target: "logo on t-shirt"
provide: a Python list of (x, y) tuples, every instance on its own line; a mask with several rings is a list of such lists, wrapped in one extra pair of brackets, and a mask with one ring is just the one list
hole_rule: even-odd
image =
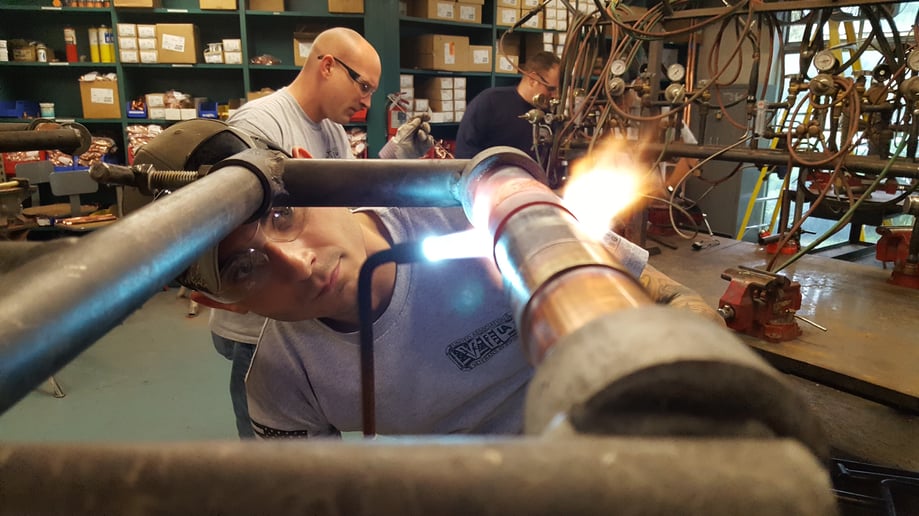
[(505, 313), (503, 316), (480, 328), (471, 334), (450, 344), (446, 350), (447, 356), (462, 370), (470, 370), (486, 362), (511, 342), (516, 340), (518, 332), (510, 313)]

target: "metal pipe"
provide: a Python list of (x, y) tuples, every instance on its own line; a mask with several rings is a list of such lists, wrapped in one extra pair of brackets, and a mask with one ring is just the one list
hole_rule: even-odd
[(453, 436), (437, 439), (413, 439), (395, 442), (311, 440), (307, 442), (147, 444), (126, 445), (0, 443), (0, 483), (3, 487), (3, 513), (22, 515), (66, 514), (73, 516), (108, 514), (152, 515), (167, 514), (214, 514), (229, 515), (272, 514), (347, 515), (496, 515), (619, 514), (717, 516), (744, 514), (771, 514), (817, 516), (837, 514), (829, 477), (815, 458), (800, 444), (787, 440), (701, 439), (635, 439), (590, 437), (487, 439)]
[(536, 366), (559, 338), (573, 332), (595, 318), (619, 309), (652, 303), (641, 286), (606, 249), (602, 244), (582, 234), (575, 219), (563, 206), (555, 193), (535, 179), (537, 165), (524, 153), (508, 147), (494, 147), (475, 156), (464, 174), (458, 193), (468, 218), (476, 227), (488, 229), (494, 240), (496, 263), (503, 276), (529, 361)]
[[(47, 128), (30, 130), (32, 124), (10, 124), (17, 126), (25, 125), (28, 127), (19, 127), (15, 130), (9, 129), (0, 131), (0, 152), (58, 149), (67, 154), (81, 154), (87, 150), (91, 144), (91, 135), (86, 128), (78, 124), (68, 124), (64, 126), (57, 124), (39, 124), (38, 127), (45, 126), (54, 126), (59, 127), (54, 129)], [(7, 124), (0, 124), (1, 127)]]
[[(724, 147), (708, 145), (693, 145), (674, 142), (665, 145), (658, 143), (645, 144), (641, 151), (654, 159), (661, 155), (665, 158), (684, 157), (705, 159), (714, 156), (712, 159), (739, 163), (752, 163), (770, 165), (788, 165), (790, 156), (786, 151), (766, 149), (753, 149), (745, 148), (725, 150)], [(887, 165), (888, 160), (863, 156), (848, 155), (842, 158), (847, 169), (853, 171), (876, 174), (882, 172)], [(912, 178), (919, 178), (919, 165), (909, 160), (897, 158), (890, 167), (889, 176)], [(802, 159), (816, 161), (827, 156), (823, 153), (798, 152)], [(832, 160), (825, 167), (832, 170), (839, 160)], [(797, 163), (792, 159), (792, 166)]]
[(263, 191), (256, 175), (243, 168), (228, 167), (139, 210), (114, 224), (83, 237), (78, 245), (40, 256), (3, 277), (3, 293), (0, 299), (0, 414), (10, 407), (138, 308), (151, 296), (174, 278), (198, 256), (247, 219), (262, 202)]
[(353, 160), (331, 159), (287, 159), (282, 174), (283, 182), (293, 201), (299, 206), (373, 206), (436, 207), (457, 206), (458, 202), (453, 194), (461, 173), (469, 160)]

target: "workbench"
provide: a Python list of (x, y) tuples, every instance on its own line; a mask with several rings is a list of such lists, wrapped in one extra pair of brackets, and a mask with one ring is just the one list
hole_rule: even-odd
[[(789, 278), (800, 283), (802, 300), (798, 314), (827, 328), (825, 332), (801, 321), (802, 336), (783, 342), (772, 342), (740, 334), (741, 340), (757, 351), (779, 370), (789, 374), (789, 380), (798, 388), (823, 422), (834, 451), (844, 456), (919, 472), (919, 339), (919, 290), (888, 284), (891, 269), (808, 255), (780, 271)], [(649, 263), (671, 277), (696, 291), (715, 308), (730, 283), (720, 276), (728, 268), (743, 266), (764, 270), (772, 256), (757, 244), (716, 237), (695, 237), (701, 249), (693, 249), (691, 241), (666, 236), (648, 244), (653, 250)]]

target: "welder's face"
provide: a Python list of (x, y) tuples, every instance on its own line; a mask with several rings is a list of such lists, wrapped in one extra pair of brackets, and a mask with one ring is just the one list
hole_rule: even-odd
[(237, 282), (246, 286), (246, 294), (237, 304), (255, 313), (278, 320), (295, 321), (322, 318), (336, 319), (350, 317), (357, 313), (357, 284), (360, 267), (366, 259), (362, 230), (356, 218), (345, 208), (292, 208), (298, 212), (294, 220), (301, 226), (284, 228), (297, 236), (288, 241), (273, 239), (271, 233), (249, 225), (238, 229), (221, 242), (219, 251), (222, 282)]

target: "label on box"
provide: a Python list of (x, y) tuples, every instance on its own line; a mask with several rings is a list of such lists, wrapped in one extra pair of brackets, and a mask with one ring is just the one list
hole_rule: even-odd
[(114, 88), (94, 88), (90, 87), (90, 102), (96, 104), (114, 104)]
[(166, 34), (162, 34), (162, 49), (167, 50), (178, 52), (184, 52), (186, 44), (186, 38), (182, 36)]
[(464, 88), (454, 88), (453, 93), (453, 98), (456, 100), (461, 100), (465, 101), (466, 97), (466, 89)]
[(454, 19), (454, 4), (450, 2), (438, 2), (436, 8), (438, 18), (443, 18)]
[(454, 100), (454, 111), (465, 111), (466, 107), (466, 100)]
[(498, 69), (503, 72), (510, 73), (515, 73), (516, 69), (514, 65), (507, 57), (503, 55), (499, 57)]
[(414, 110), (417, 112), (425, 112), (429, 110), (429, 103), (428, 99), (422, 98), (415, 98), (414, 101)]
[(476, 15), (477, 11), (476, 6), (459, 5), (459, 15), (458, 19), (472, 22), (476, 22)]
[(166, 118), (165, 113), (165, 109), (161, 107), (156, 108), (148, 108), (148, 117), (151, 119), (159, 119), (161, 120)]
[(474, 49), (472, 52), (472, 60), (473, 64), (489, 64), (489, 57), (491, 53), (491, 49), (489, 48), (487, 49)]
[(450, 77), (435, 78), (439, 83), (440, 89), (449, 89), (453, 88), (454, 84), (454, 78)]
[(298, 44), (297, 47), (298, 51), (298, 55), (302, 58), (308, 57), (310, 52), (313, 45), (313, 41), (296, 40)]
[(466, 87), (466, 78), (464, 77), (457, 77), (453, 78), (453, 87), (457, 89), (464, 88)]
[(413, 82), (414, 76), (409, 74), (400, 74), (400, 88), (409, 88), (413, 87)]
[(223, 52), (224, 64), (242, 64), (242, 52)]
[(140, 50), (156, 50), (156, 38), (138, 38), (137, 43), (137, 48)]
[(136, 37), (119, 37), (118, 40), (119, 49), (126, 50), (133, 50), (137, 49), (137, 45), (138, 45)]
[(145, 97), (146, 103), (148, 108), (164, 107), (164, 94), (147, 94)]
[(454, 42), (445, 42), (444, 45), (444, 62), (449, 65), (456, 64), (456, 50)]
[(140, 50), (140, 63), (158, 63), (158, 55), (157, 50)]

